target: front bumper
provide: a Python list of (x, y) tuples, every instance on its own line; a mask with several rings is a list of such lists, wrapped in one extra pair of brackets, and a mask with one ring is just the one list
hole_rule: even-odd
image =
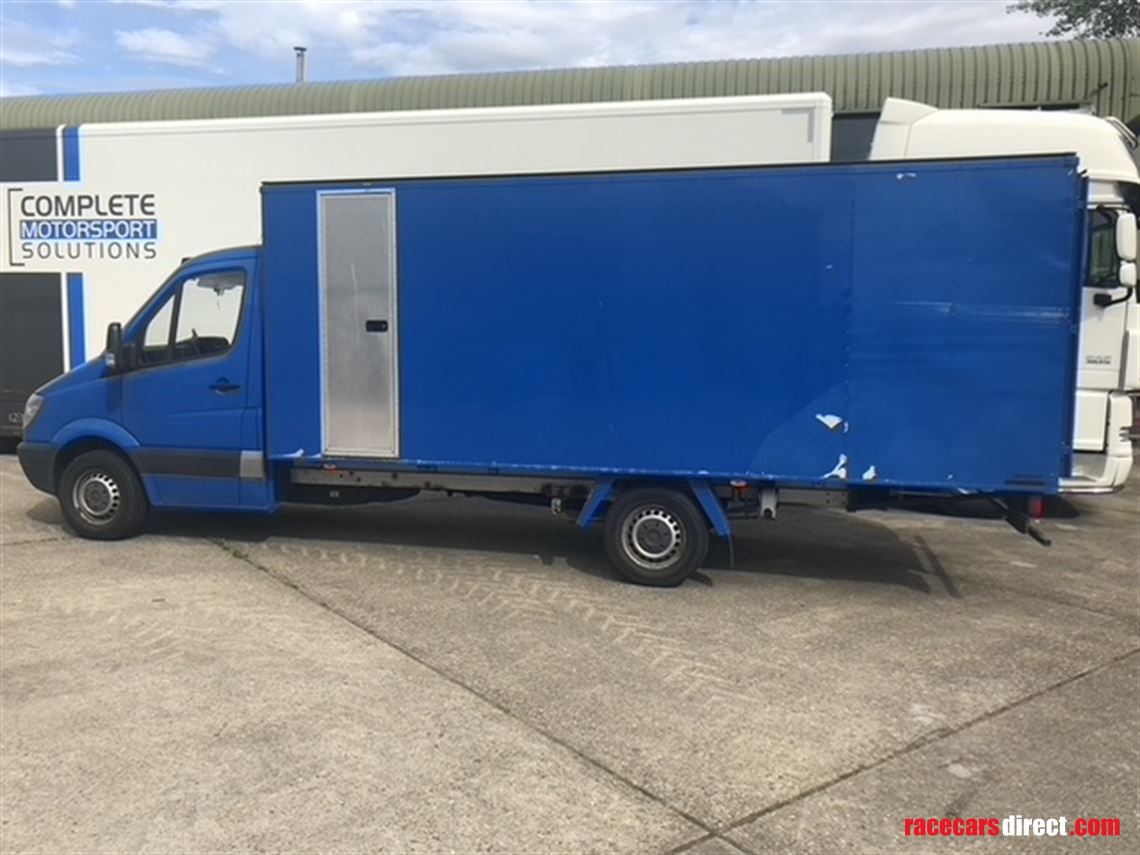
[(1098, 452), (1077, 452), (1073, 454), (1070, 477), (1061, 479), (1060, 489), (1062, 493), (1100, 494), (1118, 491), (1124, 487), (1133, 464), (1133, 447), (1130, 436), (1134, 422), (1133, 401), (1129, 393), (1114, 392), (1107, 395), (1107, 423), (1105, 427), (1103, 450)]
[(1103, 454), (1079, 453), (1074, 455), (1072, 476), (1060, 480), (1060, 491), (1064, 494), (1104, 494), (1117, 492), (1123, 489), (1133, 465), (1133, 455), (1121, 456), (1110, 456)]
[(17, 447), (18, 458), (25, 475), (34, 487), (49, 494), (55, 494), (54, 470), (56, 451), (55, 447), (47, 443), (38, 443), (23, 441)]

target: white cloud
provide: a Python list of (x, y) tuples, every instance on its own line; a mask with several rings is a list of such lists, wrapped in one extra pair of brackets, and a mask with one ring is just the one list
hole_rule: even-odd
[(175, 11), (212, 11), (217, 10), (226, 4), (226, 0), (106, 0), (112, 5), (119, 5), (169, 9)]
[[(186, 70), (184, 85), (209, 82), (219, 72), (241, 82), (291, 78), (293, 45), (307, 45), (313, 77), (322, 79), (629, 64), (870, 51), (1036, 40), (1051, 22), (1026, 14), (1006, 14), (1007, 0), (802, 0), (798, 2), (677, 0), (383, 0), (109, 0), (120, 5), (112, 24), (84, 27), (83, 53), (110, 70), (99, 78), (99, 88), (129, 88), (138, 79), (127, 60), (140, 59)], [(0, 61), (11, 67), (34, 68), (79, 62), (77, 35), (5, 22), (0, 37)], [(20, 80), (42, 87), (43, 76)]]
[(0, 98), (9, 97), (16, 97), (40, 94), (40, 90), (34, 86), (11, 83), (0, 76)]
[(1039, 37), (1049, 22), (1023, 14), (1006, 14), (1006, 0), (960, 0), (956, 2), (898, 2), (894, 0), (856, 0), (852, 2), (700, 2), (576, 0), (484, 0), (480, 2), (428, 2), (413, 0), (319, 2), (315, 0), (218, 3), (196, 0), (213, 14), (218, 38), (262, 58), (286, 58), (293, 44), (305, 44), (318, 64), (322, 57), (346, 58), (362, 70), (391, 74), (410, 74), (756, 57), (796, 54), (834, 53), (1032, 40)]
[(189, 38), (169, 29), (149, 27), (139, 30), (115, 31), (115, 39), (118, 46), (129, 52), (153, 61), (188, 67), (205, 67), (208, 63), (208, 59), (215, 49), (213, 45), (207, 42)]
[[(380, 67), (390, 74), (413, 74), (615, 64), (660, 60), (669, 43), (685, 37), (693, 7), (691, 3), (528, 2), (487, 2), (432, 5), (409, 3), (385, 7), (389, 14), (377, 22), (366, 38), (348, 46), (350, 58), (362, 66)], [(414, 23), (401, 27), (401, 15)]]
[(18, 21), (5, 19), (0, 21), (0, 65), (22, 68), (68, 65), (79, 61), (79, 57), (71, 50), (79, 40), (79, 34), (73, 30), (59, 31), (34, 26)]
[(74, 53), (56, 48), (26, 48), (16, 47), (5, 44), (0, 51), (0, 64), (23, 68), (69, 64), (77, 62), (78, 58)]

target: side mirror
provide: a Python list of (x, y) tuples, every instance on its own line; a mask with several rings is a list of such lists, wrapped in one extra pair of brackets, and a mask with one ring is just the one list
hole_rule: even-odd
[(1129, 213), (1121, 213), (1118, 217), (1116, 223), (1116, 242), (1118, 255), (1124, 262), (1135, 262), (1137, 258), (1137, 222), (1135, 214)]
[(108, 325), (106, 339), (106, 348), (104, 354), (104, 364), (113, 372), (123, 371), (125, 367), (123, 355), (122, 326), (120, 322), (113, 322)]
[(1137, 266), (1135, 262), (1122, 262), (1119, 267), (1118, 272), (1118, 282), (1121, 287), (1135, 287), (1137, 283)]

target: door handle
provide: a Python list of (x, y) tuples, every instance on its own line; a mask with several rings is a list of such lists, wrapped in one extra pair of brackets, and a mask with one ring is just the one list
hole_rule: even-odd
[(223, 377), (216, 380), (209, 388), (219, 394), (228, 394), (239, 390), (241, 386), (229, 382), (228, 379)]
[(371, 319), (365, 321), (365, 328), (366, 332), (384, 333), (388, 331), (389, 325), (387, 320)]

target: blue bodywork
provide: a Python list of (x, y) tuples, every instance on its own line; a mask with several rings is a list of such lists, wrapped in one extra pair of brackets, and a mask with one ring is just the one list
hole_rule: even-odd
[(869, 484), (941, 490), (1054, 491), (1068, 466), (1085, 189), (1071, 157), (980, 161), (769, 168), (626, 174), (278, 185), (263, 190), (269, 457), (303, 461), (321, 456), (317, 193), (367, 186), (395, 189), (399, 272), (401, 455), (383, 466), (465, 471), (576, 473), (764, 481), (808, 485)]
[[(262, 328), (260, 321), (260, 288), (246, 287), (243, 294), (242, 322), (232, 348), (220, 355), (114, 373), (98, 357), (53, 381), (38, 392), (45, 398), (42, 410), (25, 432), (20, 459), (36, 460), (40, 474), (28, 473), (36, 485), (52, 492), (60, 464), (73, 451), (102, 445), (124, 452), (140, 473), (151, 503), (158, 507), (229, 510), (270, 509), (277, 503), (272, 484), (267, 478), (242, 478), (240, 461), (242, 450), (261, 454), (264, 447)], [(181, 267), (124, 326), (123, 339), (137, 344), (143, 330), (166, 301), (171, 291), (187, 279), (223, 271), (244, 271), (248, 283), (257, 282), (258, 252), (248, 248), (205, 255)], [(223, 393), (217, 388), (221, 379), (237, 388)]]
[[(601, 514), (616, 481), (668, 479), (688, 485), (719, 534), (729, 529), (713, 489), (726, 482), (947, 492), (1052, 493), (1069, 468), (1078, 308), (1084, 261), (1085, 187), (1074, 157), (1056, 157), (599, 174), (266, 185), (263, 192), (263, 248), (213, 253), (183, 265), (124, 329), (124, 341), (135, 341), (170, 289), (200, 273), (241, 270), (247, 277), (240, 331), (231, 349), (220, 356), (112, 374), (96, 359), (46, 387), (44, 408), (26, 433), (28, 455), (54, 461), (78, 444), (105, 443), (129, 454), (156, 506), (270, 510), (281, 500), (291, 467), (345, 466), (412, 471), (578, 476), (601, 484), (583, 516)], [(336, 460), (323, 456), (317, 193), (357, 188), (388, 188), (395, 192), (398, 281), (400, 454), (396, 459)]]

